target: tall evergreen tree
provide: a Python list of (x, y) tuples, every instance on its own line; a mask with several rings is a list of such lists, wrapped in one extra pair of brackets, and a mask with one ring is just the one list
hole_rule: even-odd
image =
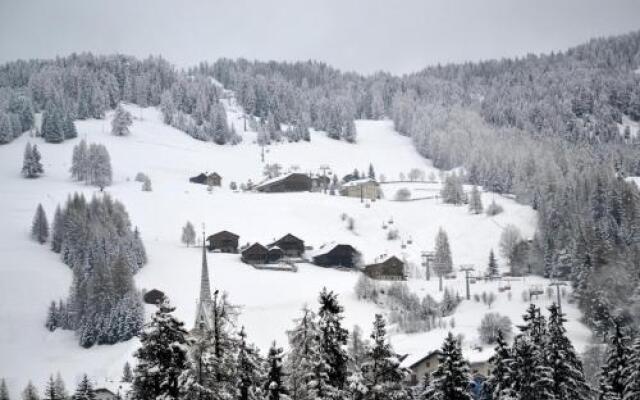
[(295, 320), (295, 327), (291, 330), (287, 332), (289, 341), (290, 350), (286, 359), (287, 381), (290, 397), (294, 400), (310, 400), (315, 398), (314, 394), (315, 390), (318, 386), (323, 386), (329, 377), (323, 376), (316, 382), (314, 373), (323, 369), (322, 362), (319, 356), (319, 332), (316, 314), (306, 306), (302, 309), (303, 315), (299, 319)]
[(626, 378), (623, 400), (629, 400), (640, 399), (640, 335), (634, 341), (629, 354), (627, 365), (624, 375)]
[(483, 211), (483, 206), (481, 197), (481, 193), (475, 184), (472, 189), (468, 207), (470, 212), (474, 214), (481, 214)]
[(498, 277), (499, 275), (498, 267), (496, 258), (493, 249), (490, 250), (487, 272), (488, 276), (493, 277)]
[(345, 349), (347, 343), (348, 331), (341, 326), (343, 308), (339, 303), (337, 299), (337, 295), (323, 287), (319, 297), (320, 307), (318, 313), (319, 318), (318, 327), (320, 334), (320, 355), (329, 368), (327, 372), (329, 380), (329, 384), (340, 391), (344, 389), (347, 381), (348, 373), (348, 363), (349, 359)]
[(384, 319), (381, 314), (376, 314), (371, 336), (372, 344), (369, 350), (367, 360), (362, 366), (362, 385), (366, 390), (363, 391), (360, 398), (370, 400), (379, 400), (394, 399), (401, 400), (410, 398), (410, 393), (404, 385), (404, 381), (408, 373), (404, 368), (400, 367), (400, 361), (399, 357), (392, 349), (388, 341), (386, 330), (386, 324)]
[(134, 373), (131, 397), (136, 400), (154, 400), (160, 398), (168, 400), (176, 400), (180, 398), (179, 378), (189, 366), (187, 355), (187, 333), (184, 327), (184, 323), (176, 319), (171, 313), (176, 309), (166, 302), (159, 306), (151, 321), (145, 328), (140, 337), (141, 347), (136, 351), (135, 356), (138, 360)]
[[(257, 348), (246, 342), (246, 334), (243, 327), (239, 334), (240, 338), (239, 340), (238, 353), (236, 359), (236, 368), (237, 373), (236, 378), (237, 395), (234, 397), (238, 400), (257, 400), (262, 399), (262, 387), (264, 376), (261, 359)], [(296, 366), (299, 368), (302, 366)]]
[(123, 383), (124, 382), (131, 383), (133, 380), (133, 375), (131, 367), (128, 361), (124, 363), (122, 377), (121, 379)]
[(432, 381), (424, 395), (426, 399), (441, 400), (470, 400), (472, 399), (467, 390), (467, 386), (469, 381), (469, 370), (468, 363), (464, 360), (458, 339), (457, 340), (450, 331), (442, 346), (437, 369), (432, 374)]
[(111, 133), (116, 136), (126, 136), (130, 134), (129, 127), (133, 124), (133, 119), (130, 113), (123, 108), (121, 104), (119, 104), (116, 109), (111, 123), (112, 128)]
[(54, 382), (55, 387), (56, 395), (57, 393), (59, 399), (66, 399), (69, 397), (66, 388), (66, 386), (62, 377), (59, 371), (56, 375), (55, 384)]
[(266, 370), (267, 370), (265, 386), (265, 399), (270, 400), (289, 400), (288, 391), (285, 384), (285, 374), (283, 366), (283, 352), (282, 348), (277, 347), (274, 341), (268, 353), (266, 364)]
[(87, 374), (84, 374), (75, 391), (72, 397), (72, 400), (95, 400), (96, 396), (92, 382), (88, 378)]
[(0, 400), (10, 400), (10, 398), (8, 390), (5, 379), (3, 378), (1, 379), (0, 380)]
[(40, 396), (37, 389), (30, 380), (22, 393), (22, 400), (40, 400)]
[(565, 320), (557, 305), (553, 304), (549, 307), (549, 317), (546, 344), (546, 361), (552, 371), (553, 389), (553, 393), (556, 400), (568, 400), (589, 398), (589, 389), (582, 368), (582, 363), (578, 357), (570, 341), (566, 335), (566, 329), (564, 325)]
[(63, 214), (59, 205), (58, 205), (55, 210), (53, 222), (52, 226), (51, 239), (51, 246), (52, 250), (56, 253), (60, 253), (62, 249), (62, 244), (64, 236), (64, 219)]
[(439, 228), (435, 241), (435, 264), (438, 270), (437, 269), (438, 274), (445, 274), (451, 272), (453, 269), (453, 264), (450, 246), (447, 234), (443, 228)]
[(623, 399), (625, 392), (627, 376), (625, 374), (628, 368), (629, 362), (629, 355), (630, 351), (627, 342), (628, 338), (623, 333), (620, 324), (616, 322), (614, 333), (611, 338), (605, 364), (603, 367), (602, 380), (603, 387), (606, 392), (602, 395), (613, 396), (617, 399)]
[(63, 141), (65, 137), (64, 134), (64, 117), (62, 111), (59, 106), (52, 102), (49, 102), (44, 110), (42, 118), (41, 133), (45, 141), (52, 143), (59, 143)]
[(493, 355), (490, 359), (489, 362), (492, 367), (490, 375), (485, 383), (483, 388), (484, 400), (489, 400), (505, 398), (509, 399), (516, 397), (512, 389), (514, 372), (512, 371), (513, 363), (513, 359), (511, 354), (511, 350), (504, 339), (503, 331), (498, 331), (497, 343)]
[(47, 241), (49, 234), (49, 227), (45, 212), (41, 204), (39, 204), (37, 208), (36, 213), (33, 220), (31, 231), (31, 237), (35, 240), (41, 244), (45, 243)]
[(40, 161), (41, 160), (41, 156), (38, 149), (36, 144), (32, 147), (30, 143), (27, 143), (24, 154), (22, 171), (22, 175), (27, 178), (36, 178), (44, 172), (44, 169)]

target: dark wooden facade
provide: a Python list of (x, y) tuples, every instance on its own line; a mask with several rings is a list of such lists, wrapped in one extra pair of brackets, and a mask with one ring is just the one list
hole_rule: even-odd
[(273, 263), (278, 261), (284, 257), (284, 253), (282, 249), (279, 247), (273, 247), (268, 250), (268, 257), (267, 261), (270, 263)]
[(269, 247), (279, 247), (284, 253), (284, 255), (291, 257), (299, 257), (303, 254), (305, 250), (304, 241), (297, 237), (289, 233), (284, 236), (275, 242), (270, 244)]
[(208, 246), (209, 251), (213, 251), (217, 250), (221, 252), (228, 253), (238, 253), (238, 244), (239, 236), (231, 232), (224, 230), (226, 231), (221, 231), (212, 235), (207, 238)]
[(338, 244), (325, 253), (314, 256), (313, 259), (314, 264), (322, 266), (337, 266), (351, 268), (356, 266), (360, 258), (360, 254), (353, 246), (346, 244)]
[(257, 186), (256, 190), (263, 192), (286, 192), (309, 191), (312, 189), (312, 180), (308, 175), (301, 173), (290, 173), (279, 178), (275, 178), (268, 181)]
[(246, 263), (253, 264), (264, 264), (268, 262), (269, 250), (265, 247), (259, 243), (255, 243), (250, 246), (241, 253), (241, 260)]
[(372, 279), (383, 280), (405, 280), (406, 278), (403, 262), (395, 256), (391, 256), (382, 262), (365, 266), (364, 273)]
[(196, 176), (190, 178), (189, 181), (192, 183), (202, 184), (210, 186), (221, 186), (221, 176), (215, 172), (208, 174), (202, 173)]

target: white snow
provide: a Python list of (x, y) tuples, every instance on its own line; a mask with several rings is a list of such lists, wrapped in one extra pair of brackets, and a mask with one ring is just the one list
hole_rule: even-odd
[[(315, 193), (236, 193), (228, 189), (230, 182), (260, 181), (263, 167), (254, 132), (242, 132), (242, 115), (236, 106), (229, 117), (245, 140), (238, 146), (221, 146), (197, 141), (162, 123), (157, 109), (128, 107), (136, 118), (128, 138), (109, 135), (110, 119), (76, 122), (80, 137), (108, 146), (114, 171), (114, 185), (105, 189), (126, 205), (133, 223), (139, 227), (149, 255), (149, 263), (135, 278), (140, 288), (165, 290), (177, 308), (176, 315), (192, 327), (200, 276), (200, 250), (180, 245), (180, 229), (188, 219), (198, 227), (204, 222), (208, 234), (225, 229), (240, 235), (240, 243), (270, 242), (291, 231), (315, 248), (329, 241), (353, 244), (368, 262), (383, 253), (406, 259), (420, 273), (420, 251), (433, 249), (435, 234), (442, 225), (448, 232), (455, 264), (473, 264), (484, 271), (490, 247), (496, 249), (503, 226), (515, 223), (526, 237), (532, 237), (535, 225), (535, 212), (504, 197), (483, 192), (485, 206), (494, 197), (506, 210), (498, 216), (470, 215), (465, 207), (445, 206), (435, 199), (410, 202), (375, 201), (367, 209), (358, 199)], [(46, 245), (42, 247), (29, 239), (28, 232), (37, 204), (42, 202), (50, 222), (56, 205), (64, 202), (68, 195), (78, 190), (91, 197), (95, 189), (70, 180), (69, 171), (72, 148), (81, 138), (54, 145), (25, 135), (0, 148), (0, 222), (0, 377), (5, 377), (14, 397), (30, 379), (41, 387), (50, 373), (60, 371), (71, 388), (82, 373), (89, 373), (101, 386), (120, 377), (124, 362), (130, 359), (138, 341), (81, 350), (71, 331), (48, 332), (43, 325), (49, 301), (66, 296), (72, 273)], [(228, 292), (232, 302), (243, 306), (240, 323), (246, 327), (250, 339), (265, 351), (273, 339), (285, 346), (287, 330), (305, 303), (315, 308), (318, 293), (324, 285), (338, 293), (346, 311), (346, 327), (358, 323), (368, 333), (375, 312), (382, 311), (374, 305), (357, 301), (352, 290), (359, 274), (300, 264), (298, 273), (257, 270), (240, 262), (239, 255), (208, 254), (212, 285)], [(371, 162), (377, 174), (384, 174), (389, 180), (418, 167), (428, 173), (439, 173), (414, 150), (410, 140), (395, 133), (390, 121), (357, 121), (358, 144), (332, 140), (314, 131), (311, 142), (272, 145), (267, 148), (266, 163), (278, 162), (286, 168), (296, 165), (301, 172), (319, 172), (320, 165), (327, 164), (341, 177), (356, 168), (365, 172)], [(527, 278), (527, 282), (513, 284), (513, 300), (497, 292), (497, 283), (476, 283), (472, 291), (494, 291), (499, 297), (491, 309), (509, 316), (516, 324), (527, 305), (520, 298), (520, 292), (535, 278)], [(447, 329), (412, 335), (394, 335), (392, 342), (399, 353), (418, 354), (439, 347)], [(477, 339), (476, 328), (487, 307), (472, 301), (463, 303), (455, 315), (455, 332), (464, 334), (470, 345)], [(20, 175), (24, 145), (29, 140), (40, 146), (46, 174), (37, 180), (24, 180)], [(223, 177), (222, 186), (208, 193), (205, 185), (190, 184), (187, 179), (203, 171), (216, 171)], [(566, 304), (572, 336), (579, 348), (588, 334), (578, 322), (579, 314), (573, 305)], [(413, 290), (439, 297), (436, 281), (426, 282), (421, 278), (408, 281)], [(133, 178), (137, 172), (145, 172), (153, 182), (153, 192), (144, 192)], [(402, 239), (388, 242), (382, 225), (391, 218)], [(349, 231), (341, 217), (344, 212), (355, 220), (355, 230)], [(445, 282), (462, 293), (462, 273), (457, 280)], [(408, 237), (414, 243), (402, 248)], [(436, 190), (433, 185), (422, 189)]]

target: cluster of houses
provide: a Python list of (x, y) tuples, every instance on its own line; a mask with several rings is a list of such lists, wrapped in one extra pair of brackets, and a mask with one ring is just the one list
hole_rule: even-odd
[[(258, 242), (239, 248), (239, 235), (225, 230), (210, 235), (206, 239), (206, 246), (209, 251), (227, 253), (240, 253), (242, 262), (253, 265), (260, 265), (278, 263), (285, 259), (290, 260), (309, 261), (318, 266), (360, 269), (370, 278), (380, 280), (402, 280), (406, 279), (404, 262), (395, 256), (383, 257), (373, 264), (362, 266), (360, 252), (350, 244), (337, 243), (333, 242), (323, 245), (314, 251), (305, 246), (304, 240), (290, 233), (271, 243), (264, 245)], [(305, 253), (310, 249), (310, 254)], [(306, 254), (310, 258), (305, 258)]]

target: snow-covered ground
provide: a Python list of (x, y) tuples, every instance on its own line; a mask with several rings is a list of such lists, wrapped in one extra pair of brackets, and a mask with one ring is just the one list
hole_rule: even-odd
[[(69, 194), (79, 190), (90, 197), (96, 189), (71, 181), (69, 175), (72, 147), (82, 138), (108, 146), (114, 171), (114, 184), (106, 190), (126, 205), (133, 223), (139, 227), (149, 256), (149, 263), (135, 278), (140, 288), (165, 290), (177, 308), (176, 315), (192, 327), (199, 284), (201, 250), (185, 247), (179, 241), (181, 228), (188, 219), (198, 227), (204, 222), (208, 234), (225, 229), (240, 234), (240, 244), (257, 241), (268, 242), (291, 231), (315, 248), (329, 241), (350, 243), (361, 251), (368, 262), (383, 253), (397, 255), (415, 267), (418, 277), (407, 282), (413, 290), (439, 297), (436, 280), (425, 282), (419, 267), (421, 251), (433, 249), (435, 235), (440, 226), (448, 231), (455, 264), (474, 264), (484, 272), (490, 247), (496, 250), (502, 228), (509, 223), (518, 226), (525, 237), (533, 235), (536, 214), (529, 208), (497, 195), (483, 193), (485, 205), (494, 198), (506, 211), (498, 216), (470, 215), (465, 207), (444, 206), (438, 199), (404, 202), (381, 200), (366, 207), (357, 199), (314, 193), (269, 194), (257, 193), (237, 193), (228, 189), (230, 182), (260, 181), (263, 167), (254, 133), (242, 131), (241, 111), (230, 111), (230, 119), (246, 140), (236, 147), (200, 142), (162, 123), (157, 109), (129, 107), (135, 118), (130, 137), (111, 137), (109, 119), (76, 122), (80, 138), (54, 145), (24, 135), (12, 143), (0, 147), (0, 222), (0, 377), (5, 377), (14, 395), (31, 379), (40, 387), (50, 373), (61, 372), (69, 385), (74, 385), (81, 373), (89, 373), (100, 385), (120, 377), (122, 367), (138, 345), (136, 340), (112, 346), (99, 346), (86, 350), (79, 347), (71, 331), (48, 332), (43, 325), (49, 301), (66, 296), (72, 273), (47, 246), (40, 246), (28, 238), (31, 220), (38, 203), (42, 203), (50, 220), (56, 205), (64, 202)], [(240, 321), (246, 328), (250, 339), (265, 351), (272, 339), (286, 345), (286, 331), (305, 303), (315, 308), (318, 292), (325, 286), (337, 292), (346, 310), (345, 325), (359, 324), (368, 332), (375, 313), (382, 311), (374, 305), (356, 300), (353, 289), (359, 274), (301, 264), (298, 273), (256, 270), (240, 262), (238, 255), (208, 254), (213, 286), (228, 292), (232, 302), (243, 306)], [(286, 168), (296, 166), (301, 172), (318, 172), (321, 165), (328, 165), (341, 177), (357, 168), (363, 172), (372, 163), (377, 173), (391, 179), (414, 168), (422, 168), (428, 176), (439, 172), (415, 152), (409, 139), (396, 134), (388, 121), (357, 121), (358, 144), (336, 141), (314, 132), (310, 143), (278, 144), (267, 147), (266, 162), (279, 162)], [(472, 292), (493, 291), (499, 296), (492, 308), (518, 322), (527, 305), (520, 294), (532, 284), (533, 277), (524, 282), (512, 282), (513, 299), (497, 292), (497, 283), (476, 283)], [(425, 333), (394, 336), (392, 340), (397, 352), (417, 355), (440, 346), (447, 329), (440, 329)], [(455, 332), (464, 334), (469, 346), (477, 341), (477, 325), (488, 306), (472, 301), (462, 303), (455, 317)], [(46, 173), (37, 180), (24, 180), (20, 175), (24, 145), (29, 140), (39, 145)], [(204, 171), (217, 171), (223, 178), (223, 186), (208, 193), (205, 186), (188, 183), (188, 178)], [(588, 331), (578, 323), (579, 313), (572, 305), (563, 304), (569, 316), (571, 335), (579, 349), (586, 340)], [(145, 172), (152, 180), (153, 192), (143, 192), (133, 178), (137, 172)], [(437, 192), (437, 184), (413, 184), (409, 188), (416, 194)], [(400, 239), (388, 242), (382, 225), (392, 220), (391, 228), (399, 229)], [(444, 282), (464, 294), (462, 273), (458, 279)], [(341, 214), (354, 218), (355, 230), (348, 230)], [(389, 198), (396, 191), (395, 184), (388, 184)], [(546, 296), (540, 297), (541, 306), (548, 302)]]

